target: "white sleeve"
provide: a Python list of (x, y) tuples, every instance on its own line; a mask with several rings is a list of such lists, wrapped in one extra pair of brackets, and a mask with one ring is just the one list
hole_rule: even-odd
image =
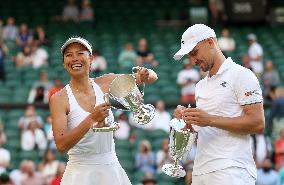
[(256, 46), (256, 53), (260, 56), (264, 55), (263, 54), (263, 50), (261, 46), (259, 44), (257, 48)]
[(234, 86), (235, 90), (238, 101), (240, 105), (245, 105), (263, 102), (262, 91), (260, 87), (259, 82), (257, 78), (253, 72), (248, 69), (242, 68), (237, 75), (235, 87)]
[(180, 85), (184, 84), (185, 82), (186, 84), (186, 79), (184, 77), (183, 73), (179, 72), (178, 74), (177, 83)]

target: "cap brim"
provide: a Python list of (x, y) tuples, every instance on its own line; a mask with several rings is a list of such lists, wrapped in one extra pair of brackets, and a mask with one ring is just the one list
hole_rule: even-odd
[(81, 39), (77, 38), (73, 38), (71, 39), (64, 43), (65, 44), (61, 47), (61, 51), (62, 55), (67, 46), (73, 43), (77, 43), (81, 44), (85, 47), (86, 47), (88, 51), (92, 54), (92, 51), (90, 47), (89, 47), (87, 43), (86, 43)]
[(176, 60), (180, 60), (183, 56), (187, 54), (191, 51), (192, 51), (192, 50), (196, 45), (197, 44), (193, 44), (187, 47), (183, 47), (175, 54), (173, 58)]

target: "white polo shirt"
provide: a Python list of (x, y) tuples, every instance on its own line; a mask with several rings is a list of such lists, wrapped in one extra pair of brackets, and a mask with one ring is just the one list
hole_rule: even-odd
[[(255, 75), (250, 70), (239, 65), (233, 62), (231, 58), (227, 58), (221, 66), (216, 74), (210, 78), (208, 75), (196, 84), (196, 106), (210, 114), (226, 117), (237, 117), (241, 115), (243, 110), (243, 105), (258, 103), (263, 101), (261, 89), (258, 81)], [(253, 158), (251, 140), (249, 135), (236, 134), (225, 130), (212, 127), (203, 127), (198, 131), (197, 152), (193, 169), (193, 175), (199, 175), (234, 166), (244, 168), (254, 177), (256, 178), (256, 167)]]

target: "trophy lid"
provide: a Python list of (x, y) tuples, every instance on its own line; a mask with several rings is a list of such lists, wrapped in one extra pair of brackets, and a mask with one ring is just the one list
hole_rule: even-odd
[(134, 87), (136, 86), (136, 82), (134, 76), (130, 74), (124, 74), (115, 78), (110, 85), (109, 90), (110, 94), (115, 97), (120, 98), (125, 97), (130, 93), (132, 92)]

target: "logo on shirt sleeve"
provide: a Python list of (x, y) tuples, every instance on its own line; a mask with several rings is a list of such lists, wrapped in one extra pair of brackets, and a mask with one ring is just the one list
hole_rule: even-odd
[(258, 90), (252, 90), (254, 91), (249, 91), (245, 92), (245, 96), (248, 96), (246, 97), (251, 96), (254, 94), (256, 95), (260, 95), (260, 94)]

